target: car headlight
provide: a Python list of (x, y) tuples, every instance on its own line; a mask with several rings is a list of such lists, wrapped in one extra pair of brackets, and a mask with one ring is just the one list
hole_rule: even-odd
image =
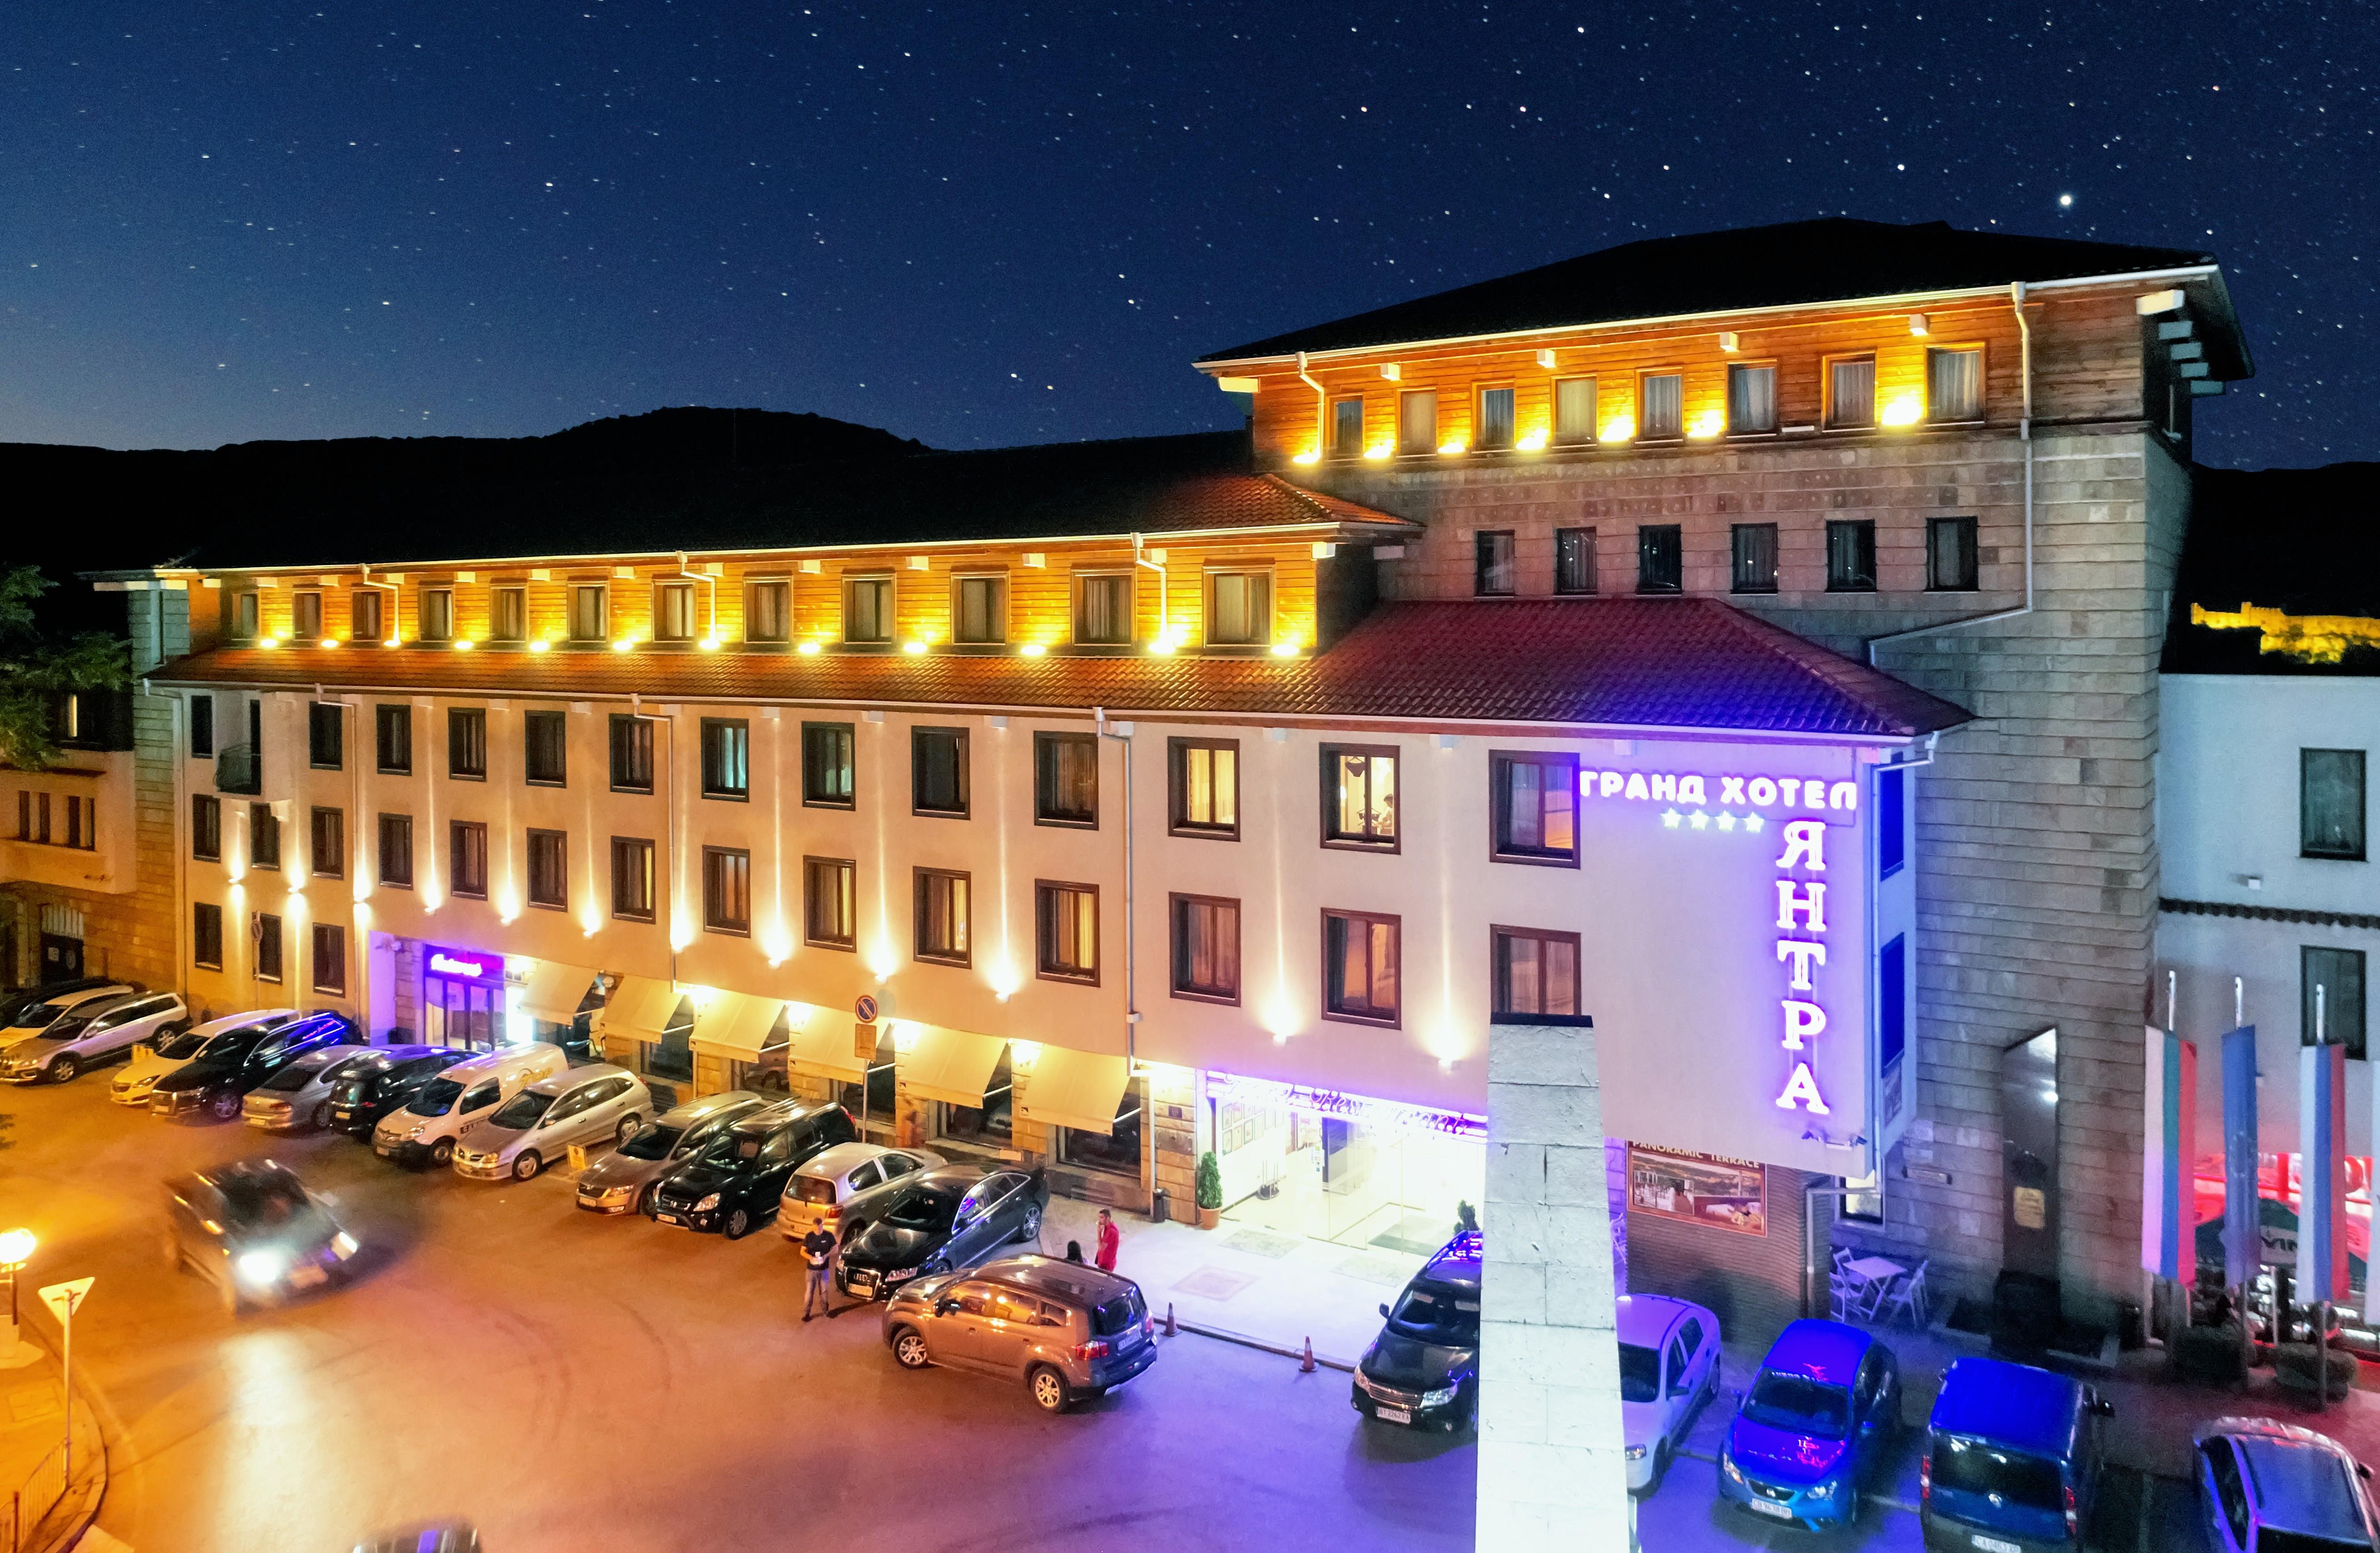
[(1425, 1408), (1448, 1405), (1453, 1401), (1457, 1393), (1457, 1387), (1448, 1387), (1425, 1390), (1420, 1399), (1420, 1405)]
[(332, 1244), (335, 1255), (342, 1260), (351, 1257), (359, 1249), (358, 1243), (347, 1231), (342, 1231), (334, 1236)]
[(1815, 1501), (1830, 1500), (1834, 1496), (1836, 1486), (1833, 1480), (1829, 1479), (1813, 1485), (1803, 1491), (1805, 1498)]
[(268, 1285), (278, 1280), (286, 1269), (288, 1263), (287, 1254), (278, 1251), (260, 1250), (242, 1254), (236, 1261), (236, 1271), (242, 1280), (254, 1285)]
[(919, 1275), (920, 1269), (915, 1268), (903, 1268), (891, 1270), (883, 1274), (883, 1281), (888, 1283), (914, 1279)]
[(1733, 1462), (1731, 1451), (1723, 1440), (1718, 1456), (1718, 1463), (1723, 1474), (1730, 1480), (1740, 1486), (1746, 1486), (1745, 1477)]
[(700, 1198), (694, 1206), (693, 1212), (706, 1212), (717, 1209), (720, 1205), (721, 1197), (719, 1193), (713, 1192)]
[(1632, 1462), (1644, 1459), (1648, 1453), (1646, 1445), (1640, 1444), (1630, 1444), (1625, 1447), (1625, 1459)]

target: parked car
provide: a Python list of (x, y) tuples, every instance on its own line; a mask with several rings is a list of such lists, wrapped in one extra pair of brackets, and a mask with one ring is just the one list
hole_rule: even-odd
[(2101, 1420), (2112, 1411), (2089, 1387), (2047, 1370), (1982, 1357), (1963, 1357), (1949, 1366), (1929, 1419), (1920, 1474), (1921, 1522), (1927, 1549), (2047, 1551), (2079, 1549), (2096, 1498), (2101, 1463)]
[(244, 1098), (242, 1109), (247, 1124), (271, 1131), (323, 1130), (331, 1124), (331, 1093), (342, 1076), (377, 1060), (374, 1049), (329, 1046), (302, 1053), (280, 1068)]
[(116, 982), (106, 977), (85, 977), (63, 979), (30, 988), (0, 992), (0, 1046), (22, 1034), (18, 1027), (28, 1013), (46, 1002), (53, 1002), (77, 994), (104, 991), (120, 992), (140, 990), (139, 984)]
[(1658, 1490), (1696, 1415), (1716, 1396), (1721, 1375), (1721, 1330), (1717, 1316), (1707, 1309), (1667, 1295), (1631, 1293), (1616, 1301), (1623, 1427), (1630, 1491), (1647, 1495)]
[(775, 1215), (787, 1181), (795, 1168), (833, 1145), (853, 1140), (856, 1128), (840, 1104), (790, 1099), (743, 1115), (699, 1152), (659, 1178), (650, 1196), (654, 1219), (706, 1232), (715, 1231), (737, 1239)]
[(36, 1033), (7, 1047), (0, 1056), (0, 1077), (16, 1083), (69, 1082), (85, 1070), (127, 1058), (137, 1043), (188, 1028), (188, 1011), (179, 997), (170, 993), (128, 993), (88, 998), (46, 1022)]
[(2370, 1471), (2333, 1439), (2312, 1430), (2263, 1418), (2223, 1417), (2202, 1426), (2193, 1437), (2201, 1512), (2212, 1547), (2223, 1553), (2337, 1553), (2380, 1548), (2380, 1525), (2369, 1499)]
[(1390, 1304), (1378, 1306), (1386, 1325), (1359, 1360), (1352, 1384), (1351, 1401), (1359, 1414), (1392, 1425), (1455, 1430), (1468, 1426), (1475, 1416), (1479, 1353), (1482, 1240), (1476, 1233), (1458, 1233), (1435, 1254)]
[(1843, 1323), (1803, 1318), (1789, 1325), (1772, 1346), (1722, 1438), (1718, 1455), (1720, 1498), (1759, 1517), (1818, 1529), (1855, 1522), (1861, 1485), (1890, 1446), (1900, 1424), (1901, 1386), (1896, 1357), (1871, 1334)]
[(1050, 1413), (1062, 1411), (1077, 1399), (1095, 1398), (1143, 1373), (1158, 1356), (1153, 1329), (1138, 1285), (1114, 1273), (1036, 1254), (1010, 1256), (911, 1282), (887, 1299), (883, 1332), (897, 1363), (913, 1371), (937, 1365), (1023, 1381), (1035, 1404)]
[(1050, 1192), (1044, 1171), (954, 1163), (905, 1174), (844, 1203), (843, 1237), (835, 1275), (838, 1287), (853, 1298), (874, 1299), (914, 1279), (971, 1265), (1018, 1241), (1037, 1245)]
[(483, 1119), (466, 1125), (455, 1140), (451, 1161), (455, 1173), (476, 1180), (531, 1180), (548, 1165), (566, 1157), (569, 1147), (608, 1141), (624, 1144), (635, 1137), (653, 1114), (653, 1099), (643, 1081), (628, 1070), (611, 1064), (595, 1064), (555, 1074), (527, 1086)]
[(340, 1121), (336, 1106), (334, 1120), (359, 1134), (369, 1132), (375, 1153), (412, 1168), (426, 1163), (443, 1168), (450, 1162), (455, 1141), (462, 1130), (529, 1085), (565, 1071), (568, 1061), (561, 1048), (546, 1043), (526, 1043), (475, 1055), (455, 1051), (452, 1064), (419, 1084), (412, 1095), (385, 1100), (377, 1091), (358, 1097), (353, 1106), (354, 1122)]
[(355, 1025), (343, 1014), (323, 1010), (292, 1018), (237, 1026), (214, 1037), (188, 1065), (158, 1080), (152, 1089), (152, 1112), (173, 1117), (202, 1109), (219, 1122), (238, 1117), (245, 1096), (290, 1062), (307, 1052), (329, 1047), (358, 1045), (361, 1037)]
[(329, 1087), (327, 1127), (355, 1136), (374, 1136), (374, 1129), (386, 1118), (416, 1098), (448, 1072), (472, 1056), (468, 1049), (417, 1043), (374, 1049), (362, 1061), (346, 1066)]
[(322, 1199), (307, 1190), (292, 1171), (269, 1159), (231, 1164), (169, 1181), (164, 1250), (170, 1266), (192, 1268), (218, 1284), (225, 1309), (236, 1316), (250, 1304), (276, 1302), (345, 1276), (361, 1246), (336, 1220)]
[(945, 1163), (942, 1156), (927, 1150), (893, 1148), (856, 1141), (837, 1144), (800, 1166), (787, 1183), (780, 1204), (779, 1225), (785, 1238), (797, 1241), (820, 1226), (839, 1236), (843, 1203), (890, 1180)]
[(575, 1203), (581, 1209), (613, 1215), (649, 1210), (651, 1183), (675, 1165), (691, 1158), (734, 1122), (769, 1101), (758, 1093), (737, 1090), (702, 1097), (671, 1110), (610, 1154), (590, 1163), (576, 1181)]
[(117, 1074), (111, 1087), (111, 1098), (122, 1105), (148, 1109), (157, 1081), (187, 1065), (216, 1037), (230, 1031), (256, 1026), (264, 1028), (296, 1016), (293, 1009), (250, 1011), (213, 1020), (175, 1034), (164, 1035), (137, 1046), (125, 1069)]

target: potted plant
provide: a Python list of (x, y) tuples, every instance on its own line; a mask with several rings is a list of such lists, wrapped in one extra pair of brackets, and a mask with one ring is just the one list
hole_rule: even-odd
[(1196, 1172), (1196, 1195), (1199, 1229), (1213, 1230), (1218, 1227), (1222, 1205), (1222, 1188), (1219, 1159), (1214, 1151), (1208, 1150), (1200, 1155)]

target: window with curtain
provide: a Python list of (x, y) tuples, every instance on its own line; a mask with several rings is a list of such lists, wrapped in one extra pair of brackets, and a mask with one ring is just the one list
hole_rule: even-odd
[(1579, 859), (1575, 822), (1577, 797), (1577, 761), (1575, 756), (1540, 752), (1492, 752), (1490, 774), (1494, 855), (1498, 860), (1573, 865)]
[(491, 636), (493, 640), (507, 642), (524, 642), (528, 634), (527, 589), (523, 587), (509, 586), (493, 588), (491, 600)]
[(1638, 527), (1638, 576), (1636, 592), (1666, 595), (1682, 591), (1682, 527), (1677, 525), (1645, 525)]
[(342, 810), (334, 807), (315, 807), (310, 811), (310, 868), (315, 876), (337, 879), (346, 877), (344, 815)]
[(1208, 642), (1218, 645), (1263, 645), (1271, 641), (1271, 576), (1269, 572), (1219, 572), (1211, 575), (1208, 581)]
[(1434, 453), (1438, 446), (1438, 417), (1437, 395), (1433, 390), (1403, 392), (1399, 395), (1399, 453), (1407, 455)]
[(1586, 445), (1597, 441), (1597, 382), (1592, 377), (1559, 380), (1554, 385), (1554, 416), (1553, 441), (1560, 445)]
[(2301, 855), (2308, 858), (2362, 861), (2366, 856), (2365, 816), (2366, 812), (2365, 770), (2367, 755), (2364, 750), (2304, 748), (2301, 750)]
[(1876, 591), (1876, 535), (1874, 520), (1830, 520), (1827, 525), (1828, 588), (1829, 591)]
[(969, 905), (970, 876), (963, 872), (921, 868), (916, 871), (915, 959), (964, 965), (970, 963)]
[(242, 592), (235, 596), (233, 614), (233, 635), (242, 638), (254, 638), (260, 632), (259, 596), (253, 592)]
[(616, 837), (611, 841), (612, 915), (616, 918), (650, 923), (655, 917), (655, 844), (650, 839)]
[(1391, 916), (1327, 910), (1323, 913), (1325, 1017), (1372, 1024), (1395, 1025), (1400, 1017), (1400, 918)]
[(1475, 594), (1478, 596), (1509, 596), (1516, 593), (1515, 534), (1511, 530), (1496, 531), (1482, 530), (1475, 536)]
[(1927, 350), (1927, 419), (1944, 422), (1964, 422), (1983, 419), (1983, 351), (1979, 348), (1938, 348)]
[(1393, 748), (1325, 746), (1321, 752), (1323, 770), (1323, 844), (1393, 851), (1398, 845), (1398, 754)]
[(1237, 742), (1188, 739), (1170, 740), (1171, 786), (1171, 830), (1177, 834), (1237, 839)]
[(803, 776), (803, 803), (809, 807), (852, 808), (855, 804), (856, 747), (855, 724), (835, 722), (805, 722), (802, 726)]
[(1827, 425), (1833, 429), (1852, 429), (1872, 427), (1876, 419), (1875, 391), (1875, 362), (1872, 357), (1829, 360), (1828, 367)]
[(854, 644), (886, 644), (892, 642), (894, 625), (893, 598), (893, 579), (888, 576), (848, 577), (844, 582), (844, 641)]
[(610, 786), (615, 791), (650, 794), (654, 787), (654, 727), (652, 720), (626, 714), (613, 714), (610, 720)]
[(1730, 434), (1770, 433), (1778, 429), (1775, 366), (1730, 364), (1728, 370), (1728, 429)]
[(1007, 579), (1001, 576), (962, 576), (955, 579), (953, 641), (965, 644), (997, 644), (1006, 640), (1007, 607)]
[(702, 867), (705, 931), (733, 935), (748, 935), (750, 925), (750, 855), (748, 850), (706, 846), (703, 850)]
[(1331, 405), (1330, 455), (1334, 459), (1348, 460), (1359, 457), (1363, 450), (1363, 420), (1364, 400), (1358, 396), (1335, 399)]
[(560, 786), (566, 783), (567, 714), (558, 710), (530, 710), (524, 713), (524, 780), (530, 784)]
[(1238, 1002), (1240, 994), (1240, 913), (1237, 900), (1176, 893), (1171, 896), (1172, 995), (1182, 999)]
[(1473, 446), (1483, 449), (1507, 449), (1512, 445), (1514, 439), (1514, 390), (1508, 386), (1481, 389), (1478, 397), (1478, 422)]
[(1036, 772), (1036, 820), (1038, 824), (1094, 828), (1098, 822), (1098, 750), (1096, 734), (1037, 732), (1034, 736)]
[(484, 822), (457, 820), (450, 823), (450, 885), (452, 892), (458, 897), (484, 899), (488, 894), (487, 828)]
[(605, 637), (608, 629), (607, 589), (604, 584), (575, 584), (571, 589), (569, 625), (572, 639), (583, 642), (601, 641)]
[(454, 593), (450, 588), (422, 588), (419, 598), (420, 638), (427, 641), (447, 641), (455, 636)]
[(451, 778), (479, 781), (485, 779), (487, 772), (487, 713), (483, 708), (450, 708), (448, 719), (449, 745), (449, 773)]
[(1730, 539), (1732, 591), (1739, 593), (1775, 593), (1779, 588), (1779, 526), (1773, 523), (1732, 525)]
[(1555, 532), (1555, 564), (1554, 591), (1559, 594), (1591, 594), (1597, 592), (1596, 531), (1593, 528), (1559, 528)]
[(695, 637), (698, 613), (695, 583), (685, 580), (657, 582), (654, 590), (654, 640), (663, 642), (685, 642)]
[(322, 637), (323, 622), (322, 599), (320, 591), (298, 591), (293, 595), (293, 636), (304, 641), (311, 641)]
[(1580, 1003), (1579, 934), (1500, 927), (1491, 929), (1493, 1013), (1508, 1015), (1576, 1015)]
[(803, 859), (805, 942), (820, 946), (851, 950), (856, 942), (856, 860), (808, 856)]
[(1128, 645), (1133, 636), (1132, 600), (1132, 576), (1125, 573), (1075, 574), (1075, 584), (1074, 641), (1082, 645)]
[(1682, 376), (1674, 372), (1643, 375), (1639, 381), (1639, 413), (1636, 432), (1638, 439), (1650, 441), (1671, 440), (1682, 437)]
[(411, 888), (414, 882), (413, 822), (409, 815), (383, 813), (378, 816), (378, 878), (381, 884), (401, 888)]
[(1927, 589), (1938, 591), (1973, 591), (1979, 588), (1979, 563), (1976, 518), (1970, 516), (1928, 519), (1927, 524)]
[(400, 704), (378, 704), (374, 709), (377, 768), (382, 774), (409, 775), (411, 770), (411, 707)]
[(531, 829), (527, 833), (528, 904), (551, 909), (565, 909), (567, 903), (567, 849), (566, 833), (557, 831)]
[(705, 718), (700, 726), (702, 795), (709, 799), (744, 800), (749, 796), (749, 723), (744, 720)]
[(351, 638), (359, 643), (382, 639), (382, 594), (378, 588), (358, 588), (350, 600)]
[(918, 814), (965, 818), (968, 813), (970, 797), (968, 736), (964, 729), (922, 727), (912, 729), (913, 810)]
[(791, 622), (791, 585), (782, 578), (749, 581), (746, 589), (745, 637), (748, 642), (779, 643), (789, 640)]
[(1096, 984), (1098, 977), (1098, 889), (1093, 885), (1045, 881), (1036, 881), (1037, 972), (1043, 978)]

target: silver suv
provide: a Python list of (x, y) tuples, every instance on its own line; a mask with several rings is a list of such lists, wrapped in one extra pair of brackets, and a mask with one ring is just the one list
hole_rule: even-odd
[(611, 1064), (597, 1064), (564, 1072), (527, 1086), (481, 1121), (468, 1125), (455, 1139), (451, 1164), (458, 1175), (482, 1180), (528, 1180), (565, 1157), (570, 1146), (613, 1141), (624, 1144), (635, 1137), (653, 1113), (652, 1098), (643, 1081), (626, 1070)]
[(893, 1292), (884, 1311), (884, 1337), (901, 1366), (916, 1371), (936, 1365), (1024, 1381), (1035, 1404), (1049, 1413), (1061, 1412), (1077, 1399), (1097, 1397), (1137, 1376), (1153, 1363), (1158, 1349), (1143, 1296), (1133, 1280), (1079, 1264), (1035, 1254), (989, 1261), (973, 1268), (922, 1279)]

